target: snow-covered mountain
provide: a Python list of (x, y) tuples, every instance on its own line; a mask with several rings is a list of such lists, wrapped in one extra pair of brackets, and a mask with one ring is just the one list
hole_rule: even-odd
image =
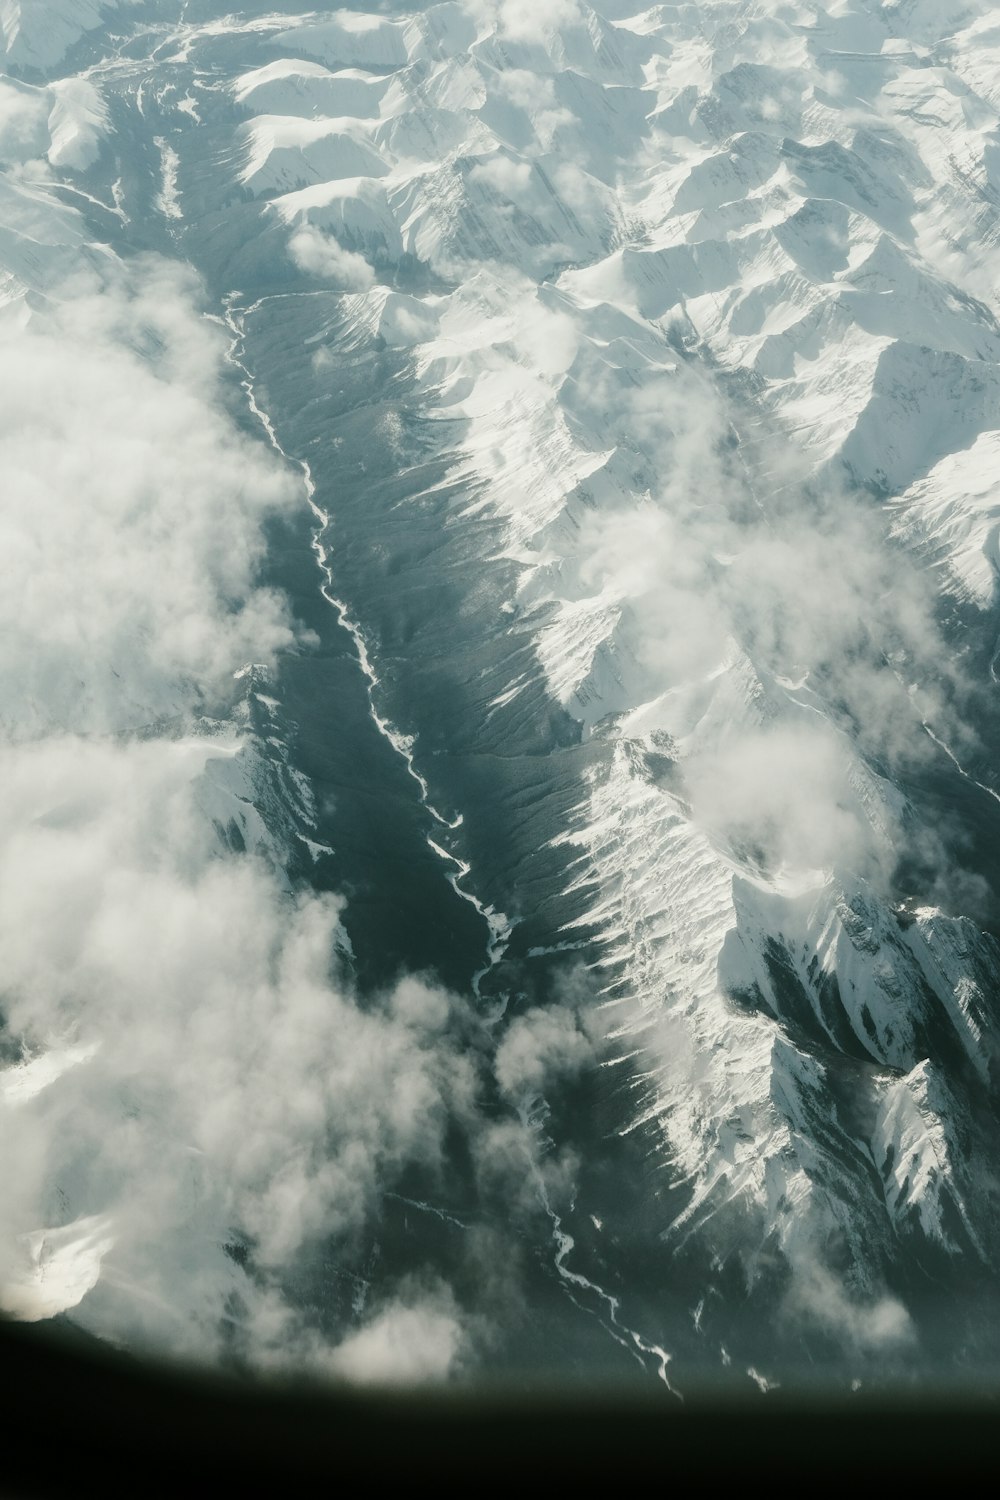
[[(990, 1366), (997, 1271), (998, 785), (993, 765), (1000, 372), (997, 312), (1000, 29), (988, 4), (689, 4), (640, 8), (626, 0), (462, 0), (305, 14), (283, 4), (45, 2), (1, 6), (2, 319), (10, 344), (3, 478), (16, 475), (2, 724), (17, 770), (76, 734), (144, 766), (162, 752), (200, 770), (169, 859), (185, 900), (211, 878), (260, 881), (251, 901), (289, 911), (341, 957), (314, 1043), (284, 1057), (266, 1131), (249, 1154), (234, 1141), (265, 1082), (231, 1090), (222, 1133), (171, 1076), (197, 1016), (199, 1054), (238, 1058), (304, 1021), (299, 968), (243, 1017), (236, 998), (295, 936), (231, 974), (220, 948), (205, 947), (205, 1002), (181, 1007), (157, 1068), (129, 1049), (103, 1074), (91, 1060), (137, 1002), (119, 965), (120, 1009), (80, 999), (67, 975), (100, 934), (134, 918), (86, 910), (66, 939), (57, 1013), (51, 976), (18, 959), (12, 1099), (29, 1071), (48, 1080), (11, 1222), (25, 1245), (70, 1243), (66, 1291), (41, 1302), (122, 1338), (211, 1346), (220, 1319), (262, 1357), (296, 1327), (296, 1351), (355, 1374), (531, 1361), (536, 1353), (515, 1309), (545, 1305), (556, 1367), (630, 1356), (642, 1370), (786, 1381), (808, 1365), (845, 1379)], [(118, 1120), (127, 1077), (140, 1095), (132, 1154), (82, 1171), (64, 1140), (81, 1112)], [(174, 1157), (147, 1222), (118, 1204), (164, 1132), (205, 1167), (184, 1198)], [(143, 770), (119, 810), (109, 769), (103, 806), (122, 833), (92, 856), (147, 867)], [(54, 813), (14, 799), (9, 880), (57, 855), (17, 841)], [(393, 924), (395, 895), (374, 896), (398, 845), (427, 904)], [(454, 993), (413, 1003), (398, 968), (422, 968)], [(449, 1230), (440, 1243), (398, 1224), (398, 1204)], [(283, 1119), (301, 1071), (309, 1118)], [(391, 1125), (396, 1093), (415, 1101), (405, 1127)], [(498, 1291), (514, 1251), (531, 1265)], [(400, 1060), (367, 1072), (370, 1046)], [(178, 1267), (196, 1266), (197, 1306)], [(154, 1294), (170, 1314), (135, 1313)], [(276, 1232), (284, 1201), (298, 1230)]]

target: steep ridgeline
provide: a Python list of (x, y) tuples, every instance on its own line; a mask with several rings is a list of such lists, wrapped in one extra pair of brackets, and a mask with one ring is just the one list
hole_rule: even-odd
[[(255, 400), (285, 453), (308, 465), (331, 582), (368, 655), (373, 697), (442, 816), (438, 841), (493, 924), (481, 998), (506, 997), (502, 1029), (564, 964), (600, 1024), (609, 1084), (598, 1127), (559, 1117), (582, 1154), (572, 1293), (614, 1283), (610, 1327), (631, 1296), (667, 1351), (693, 1340), (720, 1371), (734, 1356), (764, 1385), (803, 1352), (877, 1375), (899, 1361), (955, 1370), (987, 1363), (997, 1275), (998, 803), (992, 748), (1000, 441), (1000, 25), (988, 3), (696, 3), (639, 8), (627, 0), (470, 0), (295, 16), (291, 7), (191, 4), (73, 7), (78, 34), (62, 64), (41, 56), (17, 5), (2, 7), (15, 88), (71, 101), (107, 132), (87, 161), (54, 139), (48, 160), (120, 212), (125, 244), (171, 249), (197, 266), (237, 334)], [(639, 1142), (615, 1197), (586, 1153), (631, 1150)]]

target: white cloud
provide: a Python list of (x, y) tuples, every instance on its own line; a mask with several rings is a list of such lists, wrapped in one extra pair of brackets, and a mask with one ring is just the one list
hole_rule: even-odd
[(498, 194), (523, 207), (532, 199), (532, 169), (529, 162), (517, 161), (502, 155), (497, 155), (477, 164), (468, 172), (468, 181), (480, 182)]
[(514, 1222), (538, 1215), (542, 1206), (540, 1189), (551, 1183), (550, 1201), (557, 1202), (571, 1197), (571, 1186), (575, 1176), (576, 1162), (571, 1156), (553, 1156), (546, 1158), (536, 1132), (523, 1120), (500, 1118), (477, 1134), (472, 1143), (477, 1182), (483, 1201), (492, 1213)]
[(468, 0), (467, 9), (479, 23), (494, 27), (501, 36), (512, 41), (528, 43), (542, 43), (560, 30), (580, 23), (582, 16), (579, 0)]
[(0, 464), (6, 490), (0, 540), (9, 582), (0, 592), (0, 723), (9, 737), (22, 738), (56, 727), (93, 732), (124, 729), (176, 711), (215, 686), (245, 659), (265, 660), (294, 641), (285, 601), (255, 583), (264, 545), (262, 524), (268, 515), (298, 500), (296, 485), (263, 447), (242, 437), (227, 414), (219, 376), (225, 340), (197, 312), (197, 284), (185, 271), (153, 259), (104, 279), (85, 274), (63, 288), (42, 316), (0, 338)]
[(574, 125), (575, 118), (571, 111), (557, 103), (553, 78), (524, 69), (508, 68), (498, 75), (495, 82), (496, 97), (527, 113), (535, 139), (543, 150), (552, 151), (559, 128)]
[[(464, 1132), (483, 1193), (509, 1224), (572, 1197), (576, 1160), (553, 1149), (526, 1120), (487, 1116), (479, 1106), (489, 1055), (470, 1035), (467, 1009), (426, 979), (406, 976), (382, 997), (359, 1001), (335, 964), (341, 904), (335, 897), (287, 893), (262, 859), (222, 857), (209, 815), (227, 815), (211, 765), (238, 757), (237, 742), (200, 738), (115, 742), (51, 736), (38, 743), (0, 748), (0, 966), (5, 976), (7, 1038), (20, 1038), (26, 1060), (0, 1075), (0, 1121), (10, 1160), (0, 1185), (0, 1305), (26, 1319), (70, 1308), (85, 1327), (135, 1347), (214, 1358), (219, 1353), (224, 1304), (238, 1293), (237, 1324), (245, 1356), (263, 1367), (305, 1366), (368, 1382), (442, 1378), (490, 1335), (482, 1313), (460, 1308), (445, 1288), (400, 1289), (370, 1322), (338, 1344), (322, 1340), (298, 1311), (288, 1287), (301, 1260), (320, 1245), (349, 1266), (386, 1193), (417, 1167), (429, 1182), (445, 1165), (450, 1132)], [(497, 1064), (498, 1083), (511, 1096), (547, 1086), (588, 1064), (592, 1050), (575, 1017), (558, 1008), (524, 1014), (511, 1028)], [(252, 1276), (235, 1266), (221, 1248), (232, 1238), (251, 1246)]]
[(295, 265), (305, 274), (333, 282), (340, 291), (364, 292), (374, 284), (375, 278), (372, 268), (362, 255), (343, 248), (333, 235), (326, 233), (313, 225), (305, 224), (294, 232), (289, 241), (289, 254)]
[(889, 1294), (864, 1297), (851, 1295), (843, 1282), (814, 1255), (800, 1251), (792, 1260), (793, 1280), (783, 1308), (785, 1316), (819, 1326), (850, 1348), (866, 1353), (905, 1349), (916, 1341), (916, 1331), (909, 1313), (901, 1301)]
[[(100, 1284), (80, 1314), (100, 1331), (210, 1354), (217, 1331), (203, 1319), (234, 1273), (219, 1247), (234, 1230), (253, 1243), (255, 1265), (275, 1288), (301, 1249), (322, 1237), (349, 1246), (385, 1189), (407, 1165), (438, 1166), (449, 1119), (468, 1117), (477, 1092), (474, 1066), (445, 1036), (451, 1001), (423, 980), (406, 979), (382, 1002), (361, 1007), (333, 973), (340, 903), (332, 897), (287, 895), (261, 860), (221, 858), (203, 803), (205, 762), (234, 748), (204, 740), (111, 743), (55, 738), (0, 750), (0, 964), (5, 976), (7, 1029), (36, 1057), (56, 1060), (35, 1088), (12, 1089), (0, 1107), (12, 1163), (0, 1187), (0, 1272), (8, 1308), (51, 1312), (59, 1284), (71, 1306), (86, 1290), (79, 1226), (101, 1221)], [(32, 1288), (37, 1246), (61, 1241), (76, 1249), (59, 1276)]]
[(580, 1073), (593, 1058), (594, 1047), (577, 1014), (564, 1005), (534, 1008), (515, 1018), (504, 1033), (496, 1053), (494, 1068), (497, 1081), (503, 1093), (514, 1099), (541, 1094), (546, 1087)]
[(347, 1338), (333, 1351), (328, 1363), (329, 1370), (358, 1384), (403, 1385), (439, 1380), (452, 1373), (465, 1350), (467, 1335), (450, 1292), (442, 1285), (430, 1293), (415, 1289), (412, 1299), (401, 1295), (383, 1307), (373, 1319)]
[(409, 299), (396, 295), (387, 301), (379, 328), (380, 335), (392, 347), (410, 347), (428, 341), (437, 333), (437, 322), (432, 311), (416, 299)]
[(866, 867), (873, 836), (861, 797), (851, 782), (852, 748), (816, 715), (802, 715), (799, 721), (744, 728), (720, 747), (708, 748), (691, 759), (685, 779), (695, 817), (708, 828), (733, 841), (739, 853), (761, 859), (770, 869), (821, 870), (837, 865)]

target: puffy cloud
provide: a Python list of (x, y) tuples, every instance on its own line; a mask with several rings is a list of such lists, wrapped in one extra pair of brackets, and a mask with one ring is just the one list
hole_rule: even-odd
[(428, 1291), (416, 1286), (389, 1302), (365, 1325), (342, 1341), (329, 1358), (328, 1369), (358, 1384), (402, 1385), (441, 1379), (453, 1372), (465, 1349), (467, 1335), (451, 1292), (443, 1284)]
[(526, 115), (525, 128), (531, 131), (539, 145), (544, 151), (551, 151), (555, 144), (557, 134), (562, 127), (574, 125), (573, 113), (557, 102), (554, 80), (526, 69), (507, 68), (495, 80), (495, 96)]
[(860, 1353), (878, 1354), (904, 1350), (915, 1342), (916, 1332), (910, 1314), (899, 1299), (887, 1293), (866, 1297), (852, 1296), (843, 1281), (816, 1256), (801, 1250), (793, 1257), (791, 1286), (782, 1308), (785, 1316), (808, 1325), (818, 1326), (844, 1344)]
[(408, 1166), (438, 1167), (449, 1119), (468, 1117), (477, 1091), (473, 1063), (442, 1035), (450, 1015), (450, 999), (424, 981), (408, 978), (383, 1000), (360, 1005), (336, 972), (339, 900), (310, 894), (291, 897), (260, 860), (221, 858), (207, 809), (206, 765), (237, 748), (209, 740), (114, 743), (53, 738), (31, 746), (0, 751), (0, 960), (5, 975), (7, 1036), (19, 1038), (25, 1057), (0, 1077), (11, 1165), (0, 1190), (0, 1262), (7, 1306), (27, 1317), (74, 1304), (101, 1275), (93, 1323), (100, 1331), (209, 1351), (216, 1332), (202, 1320), (233, 1274), (220, 1246), (235, 1232), (252, 1245), (255, 1268), (275, 1286), (301, 1249), (322, 1236), (348, 1246), (389, 1184)]
[(190, 273), (153, 258), (126, 273), (110, 265), (102, 275), (83, 273), (51, 299), (44, 315), (5, 331), (0, 350), (0, 462), (6, 483), (0, 542), (11, 583), (0, 592), (0, 720), (6, 735), (21, 738), (56, 727), (92, 732), (124, 729), (182, 709), (248, 659), (265, 660), (292, 644), (293, 632), (284, 600), (255, 582), (264, 547), (262, 524), (269, 514), (294, 502), (298, 493), (288, 473), (234, 427), (218, 377), (226, 345), (217, 328), (199, 315), (197, 285)]
[(850, 746), (817, 716), (803, 716), (801, 722), (777, 723), (744, 730), (723, 745), (692, 757), (684, 779), (696, 819), (732, 842), (740, 854), (762, 862), (771, 869), (823, 870), (835, 865), (866, 867), (875, 842), (859, 787), (851, 785), (852, 756)]
[(531, 1118), (525, 1106), (521, 1119), (502, 1116), (493, 1122), (483, 1121), (470, 1140), (478, 1190), (489, 1210), (509, 1223), (526, 1223), (572, 1202), (579, 1164), (576, 1154), (569, 1146), (558, 1149), (543, 1133), (540, 1120)]
[[(578, 1164), (570, 1151), (556, 1151), (532, 1118), (483, 1110), (493, 1064), (466, 1008), (426, 979), (407, 975), (382, 996), (356, 996), (339, 960), (339, 899), (285, 889), (264, 859), (223, 854), (213, 828), (241, 805), (239, 776), (212, 777), (214, 767), (241, 765), (238, 740), (198, 737), (121, 741), (54, 736), (0, 749), (0, 960), (6, 988), (4, 1043), (12, 1060), (0, 1075), (0, 1118), (10, 1158), (0, 1189), (0, 1305), (24, 1319), (71, 1309), (84, 1326), (133, 1346), (213, 1358), (231, 1335), (249, 1361), (265, 1367), (306, 1366), (353, 1379), (398, 1381), (443, 1377), (491, 1337), (490, 1324), (517, 1306), (517, 1285), (486, 1286), (482, 1269), (462, 1306), (442, 1287), (396, 1289), (374, 1318), (340, 1342), (309, 1324), (290, 1289), (318, 1247), (349, 1268), (376, 1223), (383, 1197), (418, 1170), (429, 1183), (444, 1169), (455, 1129), (466, 1139), (482, 1204), (514, 1226), (572, 1198)], [(493, 1073), (501, 1093), (519, 1105), (588, 1065), (593, 1050), (571, 1008), (561, 1003), (517, 1017), (502, 1042)], [(244, 1246), (245, 1268), (224, 1250)]]
[(541, 1094), (547, 1088), (565, 1078), (579, 1074), (594, 1056), (594, 1044), (576, 1013), (563, 1004), (546, 1007), (536, 1007), (515, 1018), (504, 1033), (496, 1052), (494, 1070), (501, 1092), (514, 1099)]
[(529, 162), (516, 161), (506, 156), (497, 155), (475, 165), (468, 173), (469, 182), (480, 182), (493, 191), (521, 206), (527, 206), (532, 197), (532, 169)]
[(479, 23), (494, 27), (500, 35), (512, 41), (528, 43), (541, 43), (563, 28), (577, 24), (582, 20), (582, 16), (579, 0), (468, 0), (468, 10)]
[(289, 254), (294, 264), (307, 275), (333, 282), (338, 290), (353, 292), (365, 291), (375, 283), (374, 270), (362, 255), (343, 248), (335, 237), (310, 224), (305, 224), (294, 232), (289, 241)]

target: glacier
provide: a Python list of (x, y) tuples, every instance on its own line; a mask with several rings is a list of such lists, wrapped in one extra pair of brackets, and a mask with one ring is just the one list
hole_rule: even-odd
[[(164, 839), (177, 880), (247, 886), (285, 974), (248, 1014), (263, 1050), (300, 1017), (298, 984), (318, 996), (323, 943), (341, 966), (313, 1048), (289, 1045), (279, 1074), (292, 1099), (300, 1069), (311, 1118), (282, 1125), (278, 1097), (253, 1166), (162, 1071), (134, 1105), (135, 1155), (85, 1170), (65, 1144), (75, 1112), (120, 1115), (150, 1062), (103, 1063), (129, 999), (78, 1026), (69, 979), (59, 1009), (14, 944), (22, 1043), (5, 1076), (4, 1106), (43, 1113), (45, 1152), (25, 1127), (25, 1181), (52, 1221), (18, 1220), (17, 1312), (49, 1263), (66, 1292), (39, 1301), (104, 1335), (164, 1347), (236, 1347), (266, 1362), (294, 1327), (294, 1358), (367, 1379), (369, 1347), (399, 1349), (387, 1373), (535, 1367), (747, 1384), (965, 1377), (995, 1365), (998, 907), (995, 669), (1000, 335), (996, 309), (1000, 26), (984, 2), (635, 4), (633, 0), (454, 0), (302, 13), (290, 4), (8, 2), (0, 8), (0, 300), (12, 411), (31, 408), (3, 456), (19, 487), (5, 548), (18, 581), (3, 661), (3, 750), (37, 802), (23, 755), (73, 735), (144, 748), (122, 785), (169, 788), (183, 837), (114, 807), (114, 771), (93, 762), (81, 801), (114, 821), (102, 850), (152, 879), (146, 850)], [(94, 481), (94, 443), (67, 420), (54, 475), (66, 494), (54, 532), (33, 471), (47, 435), (90, 382), (97, 344), (110, 486)], [(115, 1203), (163, 1132), (202, 1165), (157, 1201), (167, 1250)], [(161, 1044), (245, 1052), (230, 1000), (248, 980), (219, 942), (219, 1039), (206, 999)], [(374, 1047), (399, 1063), (369, 1070), (376, 1110), (351, 1134), (337, 1101), (363, 1096)], [(282, 902), (309, 957), (304, 979), (280, 937)], [(12, 805), (10, 890), (32, 850)], [(53, 395), (56, 418), (24, 380), (34, 361)], [(393, 1125), (393, 1088), (424, 1102)], [(256, 1107), (229, 1079), (233, 1120)], [(360, 1048), (354, 1083), (338, 1027)], [(409, 1092), (403, 1034), (419, 1062)], [(276, 1231), (282, 1200), (299, 1228)], [(137, 426), (132, 456), (112, 440)], [(441, 1363), (411, 1353), (424, 1335)]]

